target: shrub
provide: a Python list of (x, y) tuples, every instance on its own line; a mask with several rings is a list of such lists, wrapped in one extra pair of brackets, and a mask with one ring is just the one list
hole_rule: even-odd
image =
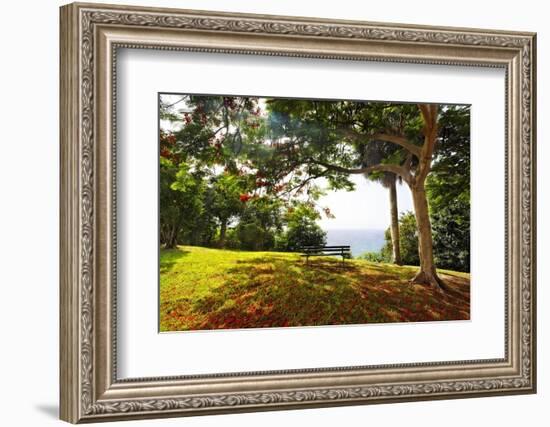
[(306, 203), (299, 203), (287, 212), (286, 220), (287, 222), (286, 231), (278, 236), (276, 240), (275, 246), (278, 250), (291, 251), (296, 251), (305, 246), (321, 246), (326, 244), (326, 234), (316, 222), (320, 218), (319, 214), (314, 207)]
[[(402, 263), (406, 265), (419, 265), (420, 263), (418, 252), (418, 240), (415, 215), (411, 212), (406, 212), (401, 215), (399, 219), (400, 248)], [(390, 228), (388, 228), (385, 233), (385, 244), (381, 251), (382, 255), (391, 261), (392, 255), (392, 245)]]
[(470, 272), (470, 213), (469, 204), (461, 203), (457, 201), (439, 209), (432, 214), (432, 222), (434, 253), (435, 261), (438, 268), (442, 268), (465, 272)]
[(302, 218), (298, 221), (294, 222), (289, 225), (286, 235), (287, 249), (291, 251), (295, 251), (304, 246), (326, 245), (326, 234), (315, 222), (306, 218)]
[(268, 250), (273, 249), (275, 239), (273, 230), (265, 229), (259, 223), (252, 221), (253, 222), (240, 223), (236, 228), (236, 234), (240, 243), (240, 247), (241, 249), (257, 251)]
[(372, 252), (365, 252), (358, 256), (358, 259), (360, 259), (372, 262), (379, 263), (387, 263), (391, 261), (391, 256), (389, 259), (382, 251), (378, 252), (370, 251)]

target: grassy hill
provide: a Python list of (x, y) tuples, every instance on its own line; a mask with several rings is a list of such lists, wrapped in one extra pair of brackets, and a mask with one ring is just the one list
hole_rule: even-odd
[(314, 257), (307, 266), (299, 254), (272, 252), (253, 252), (222, 250), (197, 247), (182, 246), (173, 250), (160, 250), (160, 331), (327, 325), (469, 319), (470, 274), (442, 270), (438, 272), (452, 291), (443, 296), (426, 286), (407, 283), (418, 267), (373, 263), (363, 260), (347, 260), (343, 268), (338, 257)]

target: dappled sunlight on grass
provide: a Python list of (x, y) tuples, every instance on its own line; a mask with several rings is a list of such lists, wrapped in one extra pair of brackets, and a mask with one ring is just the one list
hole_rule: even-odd
[(320, 257), (306, 265), (300, 254), (267, 252), (253, 252), (222, 250), (197, 247), (182, 247), (173, 250), (161, 251), (160, 309), (161, 331), (325, 325), (469, 319), (469, 274), (442, 271), (441, 276), (453, 291), (442, 296), (427, 286), (407, 283), (418, 267), (373, 263), (361, 260), (349, 260), (344, 263), (334, 258)]

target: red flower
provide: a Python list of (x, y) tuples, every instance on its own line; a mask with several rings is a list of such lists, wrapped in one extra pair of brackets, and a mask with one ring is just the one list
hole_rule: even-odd
[(248, 194), (240, 194), (239, 198), (241, 202), (246, 203), (249, 199), (250, 201), (251, 196)]

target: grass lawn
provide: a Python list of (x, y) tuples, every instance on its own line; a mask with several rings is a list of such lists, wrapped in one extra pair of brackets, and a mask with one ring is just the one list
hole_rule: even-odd
[(440, 276), (452, 290), (443, 296), (427, 286), (407, 283), (416, 271), (417, 267), (373, 263), (362, 260), (347, 260), (343, 268), (339, 257), (313, 257), (307, 267), (299, 254), (272, 252), (251, 252), (211, 249), (199, 247), (182, 246), (173, 250), (161, 250), (160, 261), (160, 331), (171, 331), (296, 326), (304, 326), (470, 319), (470, 274), (440, 270)]

